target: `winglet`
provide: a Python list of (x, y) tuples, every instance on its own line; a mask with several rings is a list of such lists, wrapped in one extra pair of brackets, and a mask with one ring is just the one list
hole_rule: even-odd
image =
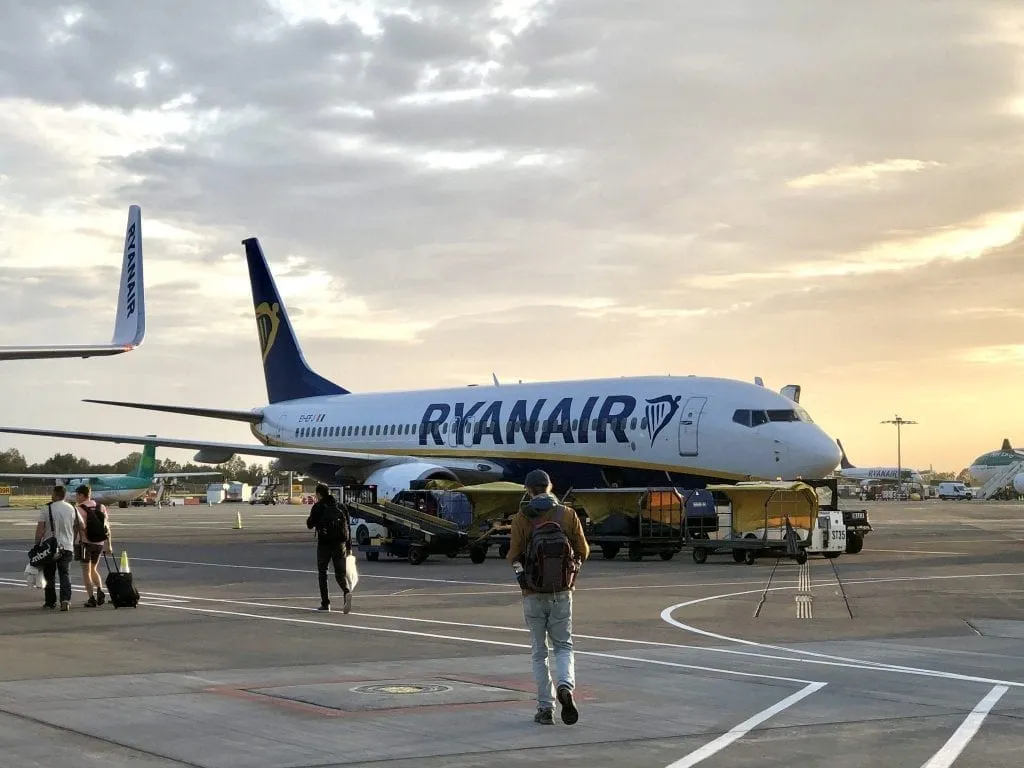
[(137, 205), (130, 205), (124, 243), (122, 271), (112, 344), (132, 348), (139, 346), (144, 341), (146, 330), (145, 300), (141, 219), (141, 208)]

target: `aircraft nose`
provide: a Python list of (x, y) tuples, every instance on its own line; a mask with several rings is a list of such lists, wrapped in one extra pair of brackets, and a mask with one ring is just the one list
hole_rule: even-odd
[(801, 443), (801, 449), (795, 452), (799, 467), (797, 468), (803, 477), (812, 478), (822, 478), (832, 473), (840, 463), (842, 455), (840, 449), (835, 441), (816, 426)]

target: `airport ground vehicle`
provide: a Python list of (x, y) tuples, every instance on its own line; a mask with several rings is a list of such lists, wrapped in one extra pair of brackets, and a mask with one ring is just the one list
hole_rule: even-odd
[(941, 500), (959, 500), (963, 499), (970, 500), (973, 498), (973, 493), (961, 482), (940, 482), (937, 491), (938, 498)]
[(663, 487), (605, 488), (571, 489), (561, 501), (575, 509), (581, 520), (588, 543), (600, 549), (605, 559), (614, 559), (622, 548), (626, 547), (630, 561), (641, 561), (645, 556), (656, 554), (667, 561), (683, 548), (688, 537), (705, 539), (719, 527), (712, 494), (704, 490), (685, 490), (669, 486)]
[(698, 564), (706, 562), (708, 556), (720, 552), (730, 552), (736, 562), (754, 563), (758, 557), (786, 557), (804, 563), (810, 553), (822, 553), (834, 558), (846, 549), (846, 528), (839, 509), (821, 512), (819, 494), (812, 485), (798, 481), (778, 481), (774, 482), (744, 482), (726, 485), (709, 485), (706, 490), (714, 495), (720, 525), (712, 538), (691, 540), (693, 558)]
[[(377, 499), (377, 486), (363, 485), (346, 486), (332, 490), (345, 506), (352, 520), (358, 518), (385, 531), (383, 536), (368, 536), (356, 539), (356, 547), (370, 561), (379, 559), (381, 553), (394, 557), (407, 558), (412, 565), (420, 564), (431, 554), (443, 554), (452, 558), (467, 550), (473, 563), (483, 563), (490, 545), (504, 539), (507, 548), (508, 519), (517, 511), (526, 491), (522, 485), (500, 482), (450, 488), (424, 488), (401, 491), (390, 501)], [(499, 549), (503, 556), (508, 551)]]
[(868, 511), (864, 509), (839, 509), (839, 502), (840, 496), (838, 482), (834, 477), (825, 479), (804, 479), (803, 482), (813, 487), (818, 494), (821, 511), (840, 511), (846, 528), (846, 545), (845, 554), (857, 554), (862, 550), (865, 536), (873, 530), (869, 520)]

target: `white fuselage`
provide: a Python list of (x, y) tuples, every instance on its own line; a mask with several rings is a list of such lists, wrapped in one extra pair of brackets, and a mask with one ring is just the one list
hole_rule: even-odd
[(263, 419), (252, 431), (262, 443), (280, 446), (419, 457), (456, 457), (505, 463), (511, 461), (551, 461), (656, 470), (729, 479), (822, 477), (834, 470), (841, 456), (836, 443), (812, 422), (802, 406), (766, 388), (734, 380), (691, 376), (683, 377), (647, 377), (471, 387), (407, 392), (336, 395), (284, 402), (263, 407)]
[(836, 475), (845, 479), (858, 481), (899, 482), (900, 472), (902, 473), (904, 483), (924, 484), (923, 478), (918, 471), (902, 468), (899, 473), (897, 467), (880, 467), (858, 467), (836, 470)]

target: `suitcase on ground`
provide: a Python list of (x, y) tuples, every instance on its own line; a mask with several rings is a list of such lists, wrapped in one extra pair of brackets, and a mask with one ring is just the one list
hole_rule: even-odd
[(133, 574), (129, 572), (121, 572), (117, 566), (112, 570), (105, 552), (104, 559), (107, 565), (108, 572), (105, 581), (110, 600), (114, 608), (123, 607), (137, 607), (140, 596), (133, 583)]

